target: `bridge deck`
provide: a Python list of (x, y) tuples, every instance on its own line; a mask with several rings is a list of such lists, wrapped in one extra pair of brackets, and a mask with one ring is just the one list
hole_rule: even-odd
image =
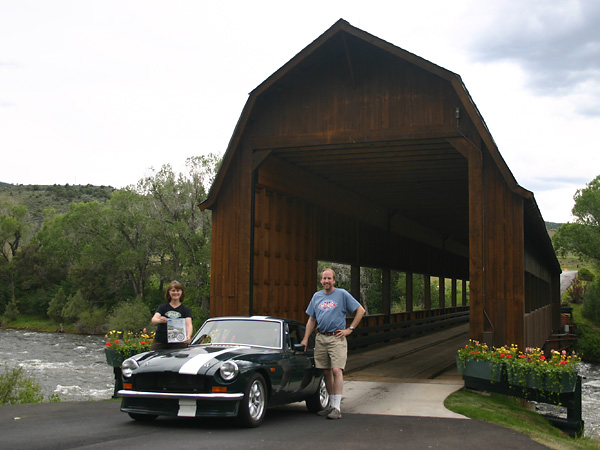
[(353, 381), (417, 382), (445, 381), (452, 382), (462, 381), (462, 377), (456, 372), (455, 357), (457, 350), (469, 341), (469, 324), (464, 324), (437, 332), (410, 339), (404, 339), (393, 342), (350, 351), (344, 380)]

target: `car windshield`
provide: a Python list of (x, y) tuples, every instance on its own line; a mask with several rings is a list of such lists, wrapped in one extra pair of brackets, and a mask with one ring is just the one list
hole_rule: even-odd
[(281, 326), (281, 322), (268, 320), (247, 320), (239, 319), (233, 320), (230, 319), (226, 320), (208, 320), (201, 328), (192, 342), (192, 345), (203, 344), (225, 344), (244, 345), (271, 348), (281, 348), (281, 341), (282, 337)]

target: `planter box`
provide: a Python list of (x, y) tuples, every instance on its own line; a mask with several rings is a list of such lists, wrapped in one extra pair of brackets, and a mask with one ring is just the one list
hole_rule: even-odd
[(575, 374), (563, 373), (558, 381), (551, 379), (541, 379), (533, 373), (528, 373), (524, 378), (520, 378), (516, 375), (507, 370), (507, 380), (509, 385), (513, 387), (523, 387), (547, 392), (560, 393), (567, 393), (574, 392), (576, 387), (577, 375)]
[(117, 350), (108, 348), (105, 348), (105, 353), (107, 364), (113, 367), (120, 367), (124, 359), (121, 353), (117, 352)]
[(575, 374), (563, 373), (557, 383), (555, 380), (545, 380), (544, 385), (544, 391), (564, 393), (574, 392), (576, 387), (577, 375)]
[(457, 368), (459, 373), (464, 377), (466, 376), (479, 379), (498, 382), (503, 380), (504, 376), (504, 370), (501, 364), (499, 364), (489, 361), (467, 360), (464, 365), (459, 361), (457, 356)]
[(107, 364), (113, 367), (121, 367), (124, 360), (134, 355), (135, 353), (131, 351), (125, 352), (124, 355), (115, 349), (105, 348), (105, 352)]

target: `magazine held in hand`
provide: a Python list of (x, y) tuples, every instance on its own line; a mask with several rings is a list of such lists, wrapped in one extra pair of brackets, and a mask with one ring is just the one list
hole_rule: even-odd
[(185, 341), (187, 336), (186, 331), (186, 327), (185, 318), (169, 318), (167, 324), (167, 331), (168, 343), (180, 343)]

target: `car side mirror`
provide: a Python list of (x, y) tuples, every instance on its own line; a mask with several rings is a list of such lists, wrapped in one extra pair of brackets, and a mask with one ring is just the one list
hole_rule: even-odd
[(293, 346), (293, 350), (296, 352), (305, 352), (305, 346), (301, 344), (294, 344)]

